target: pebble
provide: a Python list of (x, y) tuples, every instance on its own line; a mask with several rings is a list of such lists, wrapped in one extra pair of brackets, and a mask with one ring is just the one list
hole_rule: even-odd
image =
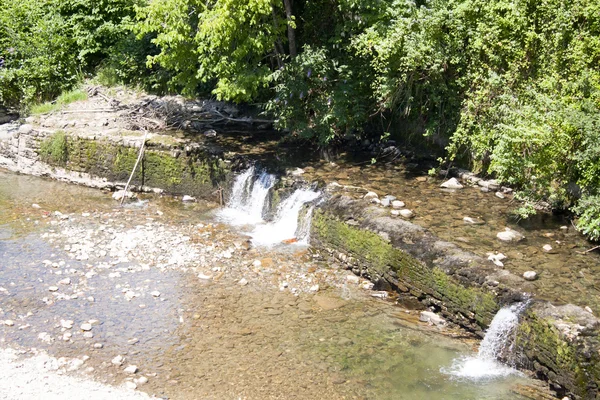
[(10, 320), (5, 320), (4, 323), (4, 325), (9, 326), (14, 326), (14, 321), (9, 319)]
[(56, 286), (51, 286), (47, 289), (51, 292), (55, 292), (59, 290), (60, 289)]
[(430, 311), (423, 311), (420, 313), (419, 320), (422, 322), (427, 322), (434, 325), (438, 326), (442, 326), (446, 325), (446, 322), (442, 317), (435, 313)]
[(360, 278), (358, 276), (354, 275), (347, 275), (346, 277), (346, 281), (349, 283), (358, 284), (360, 282)]
[(150, 294), (154, 297), (160, 297), (161, 295), (162, 294), (158, 291), (152, 291)]
[(86, 331), (90, 331), (92, 329), (92, 325), (89, 323), (84, 323), (82, 324), (81, 324), (80, 328), (82, 329), (80, 330)]
[(496, 237), (501, 240), (507, 242), (518, 242), (524, 239), (526, 237), (520, 233), (510, 228), (506, 227), (504, 231), (497, 233)]
[(208, 280), (212, 279), (212, 276), (201, 273), (199, 275), (198, 273), (198, 278), (204, 280)]
[(503, 193), (499, 192), (495, 192), (495, 196), (501, 199), (504, 199), (506, 197)]
[(116, 355), (111, 361), (111, 363), (115, 365), (120, 366), (122, 365), (124, 361), (124, 357), (121, 355)]
[(33, 203), (35, 204), (32, 204), (32, 208), (39, 209), (41, 209), (41, 206), (37, 204)]
[(504, 254), (500, 253), (487, 253), (488, 257), (488, 260), (492, 261), (496, 266), (502, 267), (505, 265), (501, 262), (507, 258)]
[(83, 335), (83, 337), (88, 338), (93, 338), (94, 336), (95, 335), (91, 332), (84, 332)]
[(405, 207), (405, 203), (399, 200), (395, 200), (391, 202), (391, 206), (395, 209), (400, 209), (404, 207)]
[(465, 223), (476, 225), (482, 225), (486, 223), (483, 220), (466, 216), (462, 218)]
[(71, 284), (71, 280), (70, 278), (66, 278), (61, 280), (60, 279), (59, 284), (65, 285), (69, 285)]
[(244, 286), (248, 284), (248, 282), (245, 278), (241, 278), (243, 279), (240, 279), (238, 283), (240, 284), (238, 285)]
[(188, 195), (185, 195), (182, 197), (182, 201), (185, 202), (192, 202), (196, 201), (196, 198)]
[(393, 209), (395, 210), (391, 210), (390, 213), (391, 215), (395, 216), (399, 216), (400, 214), (400, 210)]
[(375, 192), (371, 192), (371, 191), (367, 193), (366, 193), (363, 198), (368, 200), (377, 199), (378, 197), (378, 196)]
[(126, 381), (125, 383), (125, 387), (128, 389), (133, 390), (137, 389), (137, 387), (136, 383), (130, 381)]
[(63, 341), (69, 341), (71, 339), (72, 335), (72, 333), (70, 332), (65, 332), (62, 337)]
[(74, 321), (70, 320), (61, 320), (60, 323), (62, 328), (69, 329), (70, 329), (73, 327), (74, 323)]
[(404, 210), (400, 210), (400, 215), (404, 218), (409, 219), (414, 217), (414, 212), (408, 209), (402, 209)]
[(260, 267), (262, 264), (263, 263), (259, 260), (254, 260), (252, 264), (255, 267)]
[(137, 379), (134, 381), (138, 384), (143, 384), (141, 385), (148, 383), (148, 378), (144, 376), (142, 376)]
[(124, 369), (124, 372), (128, 374), (134, 374), (138, 371), (138, 367), (135, 365), (130, 365)]
[(463, 186), (456, 178), (452, 178), (448, 180), (440, 185), (440, 187), (448, 189), (461, 189), (464, 187)]
[(588, 312), (592, 314), (593, 314), (593, 310), (588, 306), (585, 306), (584, 309)]
[(553, 250), (552, 246), (548, 244), (547, 244), (542, 247), (544, 251), (549, 252)]
[(523, 273), (523, 278), (528, 281), (532, 281), (536, 280), (537, 276), (537, 273), (534, 271), (527, 271)]
[(92, 346), (96, 349), (101, 349), (105, 346), (101, 343), (96, 343)]

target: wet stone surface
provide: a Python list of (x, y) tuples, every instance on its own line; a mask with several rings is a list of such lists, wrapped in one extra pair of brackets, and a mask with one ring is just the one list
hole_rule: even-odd
[(524, 386), (537, 394), (535, 384), (521, 376), (488, 383), (461, 382), (440, 371), (458, 356), (473, 353), (475, 342), (453, 338), (463, 333), (418, 322), (420, 309), (411, 311), (376, 298), (361, 278), (348, 278), (349, 272), (316, 261), (305, 248), (290, 246), (286, 252), (247, 247), (247, 238), (225, 225), (210, 222), (211, 204), (189, 206), (152, 196), (145, 203), (118, 209), (109, 194), (42, 180), (3, 174), (5, 185), (0, 189), (0, 346), (20, 349), (30, 355), (42, 350), (59, 359), (56, 370), (86, 374), (103, 382), (135, 388), (157, 396), (178, 399), (343, 399), (390, 399), (405, 395), (412, 399), (515, 399)]

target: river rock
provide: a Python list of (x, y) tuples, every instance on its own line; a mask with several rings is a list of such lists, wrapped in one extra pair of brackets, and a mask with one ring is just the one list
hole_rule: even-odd
[(4, 325), (7, 326), (14, 326), (14, 321), (9, 319), (8, 320), (4, 320)]
[(548, 244), (547, 244), (543, 246), (543, 250), (546, 252), (549, 252), (553, 250), (552, 246)]
[(122, 355), (116, 355), (111, 361), (112, 364), (114, 365), (121, 366), (123, 363), (125, 359)]
[(464, 218), (463, 216), (463, 221), (466, 223), (474, 225), (482, 225), (486, 222), (478, 218), (474, 218), (466, 216)]
[(390, 213), (391, 215), (395, 216), (399, 216), (400, 214), (400, 210), (394, 210), (396, 209), (390, 211)]
[(495, 192), (495, 196), (501, 199), (504, 199), (506, 197), (503, 193), (499, 192)]
[(387, 195), (381, 200), (380, 204), (384, 207), (388, 207), (390, 206), (392, 201), (396, 200), (396, 198), (395, 196)]
[(90, 331), (92, 329), (92, 325), (89, 323), (84, 323), (82, 324), (81, 324), (80, 328), (82, 329), (80, 330), (86, 331)]
[(518, 242), (526, 238), (523, 235), (517, 231), (510, 228), (506, 227), (504, 231), (497, 233), (497, 238), (503, 241), (508, 242)]
[(325, 311), (341, 308), (346, 305), (346, 301), (339, 298), (333, 297), (326, 295), (322, 295), (318, 294), (313, 297), (313, 300)]
[(419, 319), (421, 322), (425, 322), (438, 326), (445, 326), (446, 322), (442, 317), (435, 313), (430, 311), (422, 311), (420, 314)]
[(62, 328), (69, 329), (70, 329), (73, 327), (74, 323), (74, 321), (70, 320), (61, 320), (60, 323)]
[(346, 278), (346, 280), (348, 283), (357, 284), (359, 283), (360, 279), (358, 276), (354, 275), (347, 275)]
[(464, 187), (463, 186), (456, 178), (452, 178), (448, 180), (440, 185), (440, 187), (448, 189), (461, 189)]
[(185, 202), (195, 202), (196, 200), (196, 198), (188, 195), (184, 195), (182, 198), (182, 201)]
[(112, 196), (113, 199), (119, 201), (123, 199), (123, 197), (127, 198), (128, 199), (133, 199), (137, 197), (136, 194), (130, 191), (125, 192), (125, 190), (120, 190), (115, 192), (114, 192)]
[(496, 266), (502, 267), (505, 265), (501, 262), (507, 258), (504, 254), (500, 253), (487, 253), (488, 257), (488, 260), (492, 261)]
[(403, 209), (399, 211), (400, 215), (404, 218), (409, 219), (414, 217), (414, 212), (408, 209)]
[(396, 209), (400, 209), (404, 207), (405, 207), (405, 203), (399, 200), (395, 200), (391, 202), (391, 204), (392, 208)]
[(377, 199), (378, 197), (378, 196), (375, 192), (371, 192), (371, 191), (367, 193), (362, 197), (367, 200)]
[(130, 374), (134, 374), (138, 371), (138, 367), (135, 365), (128, 365), (124, 370), (125, 373)]
[(534, 271), (527, 271), (523, 273), (523, 278), (528, 281), (533, 281), (537, 279), (537, 273)]

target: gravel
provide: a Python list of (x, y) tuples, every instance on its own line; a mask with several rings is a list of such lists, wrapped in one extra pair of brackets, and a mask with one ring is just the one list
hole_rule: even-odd
[(103, 400), (107, 399), (130, 400), (151, 399), (148, 395), (123, 388), (116, 388), (76, 376), (63, 375), (64, 370), (69, 365), (61, 365), (65, 362), (42, 353), (27, 359), (18, 355), (18, 352), (12, 349), (0, 349), (0, 399), (21, 400), (29, 399), (60, 400)]

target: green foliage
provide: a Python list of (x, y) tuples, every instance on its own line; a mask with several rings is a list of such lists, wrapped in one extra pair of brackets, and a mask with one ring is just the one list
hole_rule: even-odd
[(40, 145), (40, 155), (43, 161), (56, 165), (64, 166), (68, 159), (68, 153), (67, 138), (65, 133), (61, 131), (58, 131), (43, 141)]
[(269, 62), (265, 62), (269, 57), (273, 60), (276, 56), (275, 44), (283, 40), (286, 26), (285, 19), (281, 18), (283, 3), (269, 0), (227, 0), (203, 2), (195, 0), (170, 0), (150, 3), (146, 6), (138, 9), (139, 22), (136, 27), (136, 32), (140, 35), (155, 35), (152, 41), (160, 50), (159, 54), (149, 57), (149, 65), (157, 64), (174, 73), (170, 83), (172, 89), (179, 89), (190, 95), (197, 94), (202, 84), (212, 84), (211, 91), (217, 98), (239, 102), (253, 100), (268, 86), (271, 74)]
[(91, 71), (107, 53), (109, 48), (125, 34), (127, 18), (132, 15), (136, 0), (75, 0), (71, 1), (55, 0), (4, 0), (0, 9), (0, 56), (4, 63), (0, 70), (0, 104), (23, 108), (33, 103), (37, 103), (52, 99), (63, 91), (71, 88), (79, 82), (83, 73)]
[(277, 83), (275, 87), (276, 98), (268, 103), (267, 109), (278, 116), (277, 126), (305, 138), (316, 138), (321, 144), (326, 144), (338, 137), (348, 134), (357, 134), (368, 117), (365, 103), (369, 105), (369, 99), (365, 98), (363, 88), (366, 82), (355, 76), (354, 70), (345, 65), (341, 65), (323, 49), (314, 50), (307, 46), (302, 54), (284, 68), (273, 73), (273, 80)]
[(58, 96), (55, 101), (32, 105), (29, 110), (31, 114), (43, 114), (58, 110), (65, 105), (78, 101), (87, 100), (87, 93), (80, 89), (74, 89), (76, 90), (67, 91)]
[(574, 211), (580, 215), (576, 226), (582, 233), (592, 240), (596, 241), (600, 240), (600, 195), (587, 195), (582, 198), (574, 209)]

